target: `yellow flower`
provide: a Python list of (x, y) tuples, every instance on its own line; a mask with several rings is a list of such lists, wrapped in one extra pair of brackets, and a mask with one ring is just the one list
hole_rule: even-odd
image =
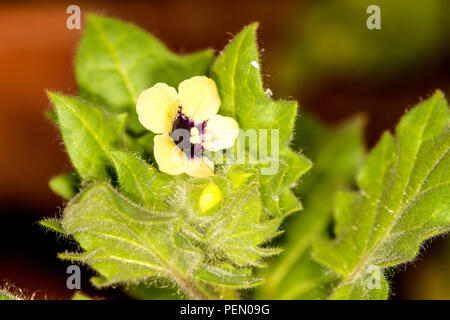
[(161, 171), (173, 175), (185, 173), (191, 176), (201, 177), (214, 175), (214, 164), (203, 154), (205, 150), (216, 151), (232, 147), (236, 140), (239, 129), (237, 122), (233, 118), (217, 115), (221, 103), (215, 82), (210, 78), (203, 76), (196, 76), (179, 83), (178, 91), (164, 83), (157, 83), (152, 87), (142, 92), (138, 98), (136, 108), (139, 120), (144, 127), (157, 134), (154, 139), (154, 157)]

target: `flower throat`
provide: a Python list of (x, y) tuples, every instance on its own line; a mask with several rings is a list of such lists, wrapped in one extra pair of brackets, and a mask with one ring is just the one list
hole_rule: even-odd
[(206, 122), (196, 123), (192, 121), (187, 117), (183, 114), (180, 107), (176, 118), (173, 123), (171, 135), (172, 139), (179, 148), (190, 158), (201, 157), (203, 154), (204, 149), (201, 143), (191, 143), (191, 129), (196, 127), (200, 135), (203, 135), (206, 124)]

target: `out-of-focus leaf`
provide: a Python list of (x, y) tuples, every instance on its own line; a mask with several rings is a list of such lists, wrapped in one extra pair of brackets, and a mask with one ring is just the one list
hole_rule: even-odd
[(50, 180), (49, 185), (53, 192), (54, 192), (63, 198), (68, 200), (75, 196), (78, 193), (79, 189), (80, 180), (78, 176), (73, 172), (60, 175)]
[(154, 138), (155, 134), (149, 130), (148, 132), (136, 138), (128, 134), (125, 135), (125, 142), (126, 150), (136, 155), (145, 160), (155, 164), (153, 153), (154, 142)]
[[(329, 0), (327, 1), (312, 1), (306, 4), (299, 4), (286, 28), (286, 43), (281, 47), (276, 70), (281, 74), (282, 88), (286, 90), (305, 88), (323, 79), (325, 75), (329, 78), (334, 75), (360, 79), (387, 76), (400, 73), (437, 55), (447, 41), (446, 37), (448, 0), (418, 0), (414, 1), (402, 0), (393, 1), (389, 0)], [(370, 15), (366, 11), (370, 5), (379, 5), (381, 14), (381, 30), (371, 30), (367, 28), (366, 22)]]
[(112, 149), (123, 147), (123, 142), (124, 130), (126, 118), (126, 114), (113, 115), (105, 112), (99, 108), (89, 104), (77, 98), (65, 96), (60, 94), (50, 93), (49, 94), (58, 116), (58, 122), (67, 151), (72, 162), (78, 174), (84, 181), (88, 180), (108, 180), (110, 176), (108, 170), (111, 166), (109, 154)]

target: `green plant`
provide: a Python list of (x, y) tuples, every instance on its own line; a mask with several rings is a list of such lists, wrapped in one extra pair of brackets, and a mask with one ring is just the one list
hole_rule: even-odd
[[(91, 281), (98, 287), (116, 284), (137, 283), (155, 279), (169, 283), (191, 298), (217, 298), (226, 293), (222, 288), (247, 288), (260, 284), (262, 280), (254, 276), (252, 268), (263, 266), (263, 258), (278, 253), (279, 249), (266, 244), (279, 233), (279, 225), (285, 216), (301, 207), (290, 188), (300, 176), (310, 168), (310, 161), (288, 148), (297, 109), (295, 102), (275, 102), (264, 94), (259, 71), (254, 65), (259, 59), (255, 38), (256, 24), (243, 29), (214, 62), (210, 50), (188, 56), (176, 56), (156, 40), (136, 27), (113, 19), (91, 15), (77, 55), (76, 72), (80, 90), (80, 97), (70, 97), (54, 93), (48, 93), (55, 108), (55, 117), (76, 172), (55, 178), (50, 184), (55, 191), (70, 200), (61, 219), (43, 220), (42, 224), (64, 234), (73, 236), (81, 246), (83, 252), (59, 254), (60, 258), (87, 263), (100, 274)], [(235, 118), (242, 129), (279, 128), (280, 148), (279, 172), (272, 176), (261, 176), (258, 169), (266, 165), (262, 158), (253, 163), (226, 163), (216, 169), (216, 175), (205, 178), (167, 175), (158, 171), (153, 164), (152, 144), (153, 134), (143, 129), (137, 120), (135, 108), (138, 93), (160, 80), (174, 86), (188, 77), (207, 74), (217, 83), (221, 98), (220, 114)], [(213, 201), (205, 204), (204, 196), (214, 190)], [(254, 112), (248, 112), (248, 106), (254, 107)]]
[[(175, 55), (157, 40), (135, 26), (105, 17), (90, 14), (76, 59), (76, 74), (80, 96), (71, 97), (56, 93), (48, 93), (55, 110), (50, 115), (57, 125), (75, 170), (57, 177), (50, 182), (51, 189), (69, 201), (60, 216), (40, 221), (43, 226), (76, 240), (80, 247), (80, 251), (60, 253), (59, 258), (86, 264), (99, 274), (90, 280), (97, 287), (123, 285), (132, 296), (152, 299), (168, 293), (161, 286), (174, 288), (179, 297), (200, 299), (240, 298), (241, 294), (272, 298), (342, 298), (370, 299), (387, 298), (388, 286), (383, 277), (380, 287), (368, 289), (366, 282), (375, 265), (384, 268), (414, 259), (421, 241), (449, 230), (448, 182), (449, 110), (443, 95), (438, 92), (405, 115), (396, 129), (396, 138), (387, 132), (365, 159), (361, 135), (361, 120), (357, 119), (335, 130), (325, 128), (311, 120), (296, 117), (296, 102), (276, 101), (266, 94), (262, 84), (256, 35), (257, 23), (244, 28), (215, 59), (211, 50), (184, 56)], [(234, 118), (243, 130), (278, 129), (279, 156), (255, 154), (246, 146), (244, 152), (253, 161), (226, 160), (224, 164), (216, 165), (214, 176), (192, 177), (185, 174), (172, 176), (159, 171), (153, 152), (154, 134), (144, 129), (138, 119), (135, 108), (139, 93), (160, 81), (174, 87), (183, 80), (204, 74), (216, 82), (221, 101), (219, 114)], [(256, 131), (258, 149), (272, 137), (272, 132)], [(311, 162), (298, 151), (304, 147), (316, 164), (311, 173), (298, 183), (299, 178), (311, 168)], [(274, 175), (263, 175), (260, 170), (275, 163), (278, 169)], [(353, 176), (362, 162), (357, 175), (357, 191), (352, 189)], [(304, 198), (306, 211), (292, 215), (303, 208), (297, 198)], [(284, 229), (289, 232), (285, 242), (279, 240)], [(238, 140), (234, 150), (244, 147)], [(285, 228), (280, 225), (289, 215)], [(255, 291), (243, 291), (256, 286)], [(293, 140), (294, 125), (297, 133)]]

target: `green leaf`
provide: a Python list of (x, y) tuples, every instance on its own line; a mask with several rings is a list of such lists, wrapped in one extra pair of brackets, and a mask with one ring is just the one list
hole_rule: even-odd
[[(202, 291), (193, 294), (189, 290), (200, 281), (228, 287), (247, 287), (259, 284), (260, 280), (254, 279), (249, 267), (262, 265), (260, 259), (280, 251), (260, 246), (276, 235), (281, 219), (261, 222), (262, 212), (261, 201), (258, 189), (258, 170), (244, 165), (231, 166), (221, 174), (207, 178), (176, 179), (160, 173), (141, 160), (121, 151), (110, 153), (118, 172), (119, 185), (126, 198), (106, 184), (98, 184), (88, 187), (70, 202), (64, 213), (62, 224), (65, 233), (73, 235), (85, 252), (78, 254), (60, 254), (61, 258), (86, 262), (101, 275), (92, 281), (96, 286), (106, 286), (119, 283), (142, 282), (153, 277), (174, 281), (191, 297), (206, 297)], [(199, 202), (204, 191), (211, 184), (218, 186), (223, 198), (206, 216), (199, 211)], [(166, 201), (163, 195), (165, 187), (168, 191)], [(154, 189), (160, 192), (157, 198)], [(178, 184), (171, 186), (167, 181)]]
[(55, 231), (61, 233), (65, 233), (60, 219), (52, 218), (47, 218), (40, 221), (39, 220), (39, 224), (53, 231)]
[(225, 204), (226, 212), (222, 219), (212, 226), (208, 231), (208, 239), (211, 244), (218, 243), (226, 255), (236, 264), (242, 266), (250, 265), (257, 266), (261, 266), (259, 261), (261, 257), (279, 253), (279, 250), (259, 248), (258, 245), (265, 242), (275, 236), (282, 219), (275, 219), (265, 222), (261, 222), (262, 210), (262, 206), (258, 191), (257, 184), (248, 181), (248, 187), (234, 197), (232, 205)]
[[(187, 279), (201, 259), (201, 254), (179, 248), (171, 241), (173, 230), (177, 223), (177, 214), (151, 212), (135, 205), (107, 185), (97, 184), (87, 188), (77, 197), (72, 200), (65, 211), (62, 223), (64, 230), (73, 236), (86, 252), (78, 254), (60, 254), (60, 258), (80, 261), (87, 263), (99, 273), (100, 277), (94, 278), (93, 283), (100, 287), (118, 283), (124, 283), (132, 281), (141, 281), (156, 276), (170, 280), (177, 279), (179, 284), (187, 285)], [(202, 292), (194, 292), (194, 297), (203, 297)], [(192, 290), (185, 286), (182, 290)]]
[[(215, 61), (209, 74), (216, 81), (221, 99), (221, 106), (219, 113), (225, 116), (231, 116), (237, 120), (241, 129), (245, 130), (256, 130), (258, 137), (258, 149), (266, 147), (271, 150), (273, 130), (278, 130), (278, 143), (277, 147), (280, 158), (287, 166), (286, 176), (279, 192), (283, 195), (280, 206), (285, 209), (281, 216), (302, 208), (289, 189), (301, 175), (308, 171), (311, 166), (311, 162), (303, 156), (289, 149), (289, 145), (291, 138), (297, 110), (296, 102), (280, 101), (275, 101), (265, 94), (262, 83), (258, 47), (256, 41), (256, 34), (257, 24), (252, 24), (242, 30), (229, 44)], [(271, 152), (267, 151), (267, 157), (274, 156)], [(259, 160), (264, 160), (259, 152)], [(260, 129), (267, 130), (264, 134)]]
[(109, 155), (111, 149), (122, 147), (126, 114), (113, 115), (105, 112), (99, 108), (89, 104), (77, 98), (65, 96), (60, 94), (52, 93), (48, 93), (53, 103), (58, 116), (58, 121), (65, 145), (71, 160), (79, 176), (84, 180), (109, 180), (109, 168), (111, 165)]
[(71, 172), (64, 174), (60, 175), (52, 179), (49, 183), (49, 185), (53, 192), (54, 192), (60, 196), (65, 199), (70, 199), (78, 193), (79, 189), (80, 179), (75, 173)]
[(337, 277), (328, 271), (327, 268), (312, 259), (312, 242), (315, 235), (325, 232), (331, 217), (333, 204), (332, 198), (337, 188), (350, 186), (354, 175), (363, 158), (364, 150), (362, 131), (363, 122), (361, 118), (356, 118), (343, 124), (336, 128), (328, 128), (308, 116), (303, 116), (297, 119), (296, 127), (295, 146), (302, 148), (307, 155), (313, 160), (315, 165), (299, 186), (295, 190), (297, 195), (301, 198), (304, 205), (304, 211), (288, 219), (286, 223), (285, 241), (281, 244), (285, 250), (271, 264), (270, 268), (263, 273), (266, 279), (264, 285), (258, 289), (256, 297), (263, 299), (310, 299), (327, 298)]
[[(259, 191), (259, 174), (258, 167), (251, 167), (247, 165), (234, 165), (218, 175), (207, 179), (192, 179), (188, 182), (187, 190), (197, 190), (201, 193), (206, 187), (212, 183), (219, 187), (223, 196), (223, 202), (214, 212), (207, 216), (199, 217), (196, 209), (196, 205), (191, 202), (185, 209), (193, 212), (184, 214), (186, 217), (190, 215), (192, 220), (189, 220), (178, 229), (177, 235), (180, 245), (182, 241), (187, 244), (200, 249), (212, 256), (221, 257), (220, 262), (227, 258), (231, 264), (241, 267), (254, 266), (263, 267), (261, 259), (279, 253), (279, 249), (266, 248), (261, 246), (278, 234), (278, 228), (281, 222), (281, 218), (266, 220)], [(192, 201), (196, 201), (197, 197), (191, 193), (186, 197)], [(231, 269), (227, 269), (229, 274)]]
[(135, 109), (137, 98), (140, 92), (159, 82), (163, 82), (175, 87), (182, 81), (193, 76), (206, 74), (213, 57), (212, 49), (185, 56), (179, 56), (173, 53), (159, 41), (141, 29), (131, 24), (117, 20), (89, 13), (85, 30), (78, 49), (75, 68), (76, 76), (81, 96), (102, 105), (110, 111), (119, 112), (129, 111), (130, 117), (130, 128), (135, 132), (143, 132), (142, 127), (137, 120)]
[(340, 284), (335, 288), (332, 298), (345, 299), (385, 299), (388, 295), (388, 286), (380, 269), (409, 261), (416, 256), (422, 242), (429, 238), (448, 231), (450, 227), (449, 187), (450, 177), (449, 173), (450, 159), (449, 153), (450, 143), (450, 117), (448, 105), (442, 93), (438, 92), (429, 99), (423, 102), (407, 113), (401, 120), (396, 129), (396, 139), (389, 133), (385, 133), (376, 147), (372, 150), (358, 174), (357, 182), (360, 189), (359, 193), (344, 191), (337, 197), (334, 214), (336, 239), (317, 238), (314, 242), (315, 259), (335, 271), (341, 278)]
[(130, 198), (134, 202), (148, 209), (157, 211), (166, 210), (169, 205), (170, 197), (173, 197), (176, 189), (174, 184), (181, 178), (173, 177), (161, 173), (156, 169), (142, 160), (124, 151), (116, 151), (111, 153), (115, 169), (117, 174), (121, 192)]
[(219, 283), (223, 286), (233, 288), (240, 288), (244, 287), (248, 288), (259, 285), (263, 282), (263, 279), (255, 279), (252, 277), (252, 273), (251, 269), (238, 269), (229, 264), (224, 263), (218, 266), (212, 266), (204, 264), (200, 265), (198, 270), (196, 272), (196, 278), (203, 281), (208, 283), (215, 284)]
[(213, 65), (211, 71), (211, 76), (215, 80), (218, 87), (221, 98), (221, 106), (219, 112), (226, 116), (230, 116), (236, 119), (242, 129), (276, 129), (280, 130), (279, 136), (281, 145), (288, 143), (291, 136), (297, 110), (296, 102), (274, 101), (269, 97), (264, 94), (264, 90), (262, 84), (258, 49), (256, 41), (256, 31), (258, 24), (255, 23), (243, 29), (230, 43), (216, 60)]

